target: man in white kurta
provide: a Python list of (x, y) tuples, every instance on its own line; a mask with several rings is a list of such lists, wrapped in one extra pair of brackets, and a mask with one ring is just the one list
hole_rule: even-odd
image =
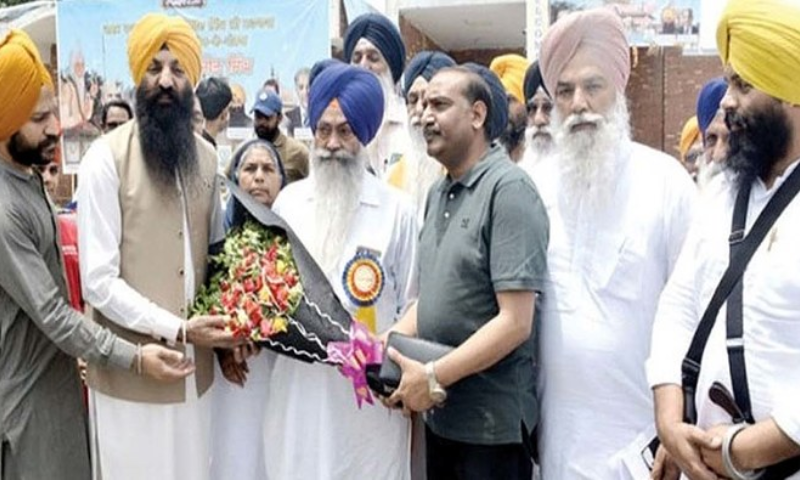
[[(380, 85), (373, 75), (356, 67), (337, 65), (324, 69), (311, 86), (309, 107), (315, 141), (310, 178), (289, 185), (279, 195), (272, 209), (285, 219), (321, 266), (346, 309), (375, 333), (385, 332), (416, 297), (415, 265), (417, 234), (415, 213), (409, 201), (398, 192), (366, 172), (365, 145), (379, 126), (383, 107)], [(410, 422), (400, 414), (384, 408), (381, 404), (357, 406), (352, 384), (333, 368), (319, 364), (306, 364), (284, 356), (272, 356), (266, 424), (266, 460), (268, 477), (279, 479), (348, 479), (358, 478), (409, 479)]]
[[(641, 479), (650, 476), (640, 454), (654, 436), (652, 404), (644, 369), (658, 297), (675, 264), (690, 218), (695, 186), (673, 158), (631, 140), (624, 92), (629, 72), (628, 48), (620, 18), (600, 9), (566, 16), (552, 27), (544, 41), (540, 59), (547, 90), (554, 93), (557, 154), (542, 161), (532, 173), (545, 204), (551, 225), (548, 259), (549, 278), (544, 291), (540, 326), (538, 395), (540, 402), (539, 449), (543, 480), (576, 479)], [(580, 47), (569, 52), (569, 44)]]
[(400, 160), (409, 149), (411, 140), (408, 130), (408, 121), (404, 98), (398, 94), (397, 85), (403, 73), (406, 51), (400, 31), (394, 23), (381, 13), (367, 13), (357, 17), (349, 24), (344, 36), (344, 60), (349, 63), (366, 69), (372, 72), (378, 77), (383, 91), (384, 109), (382, 124), (373, 139), (367, 144), (368, 162), (369, 169), (379, 178), (384, 178), (388, 168)]
[(86, 301), (93, 307), (93, 318), (134, 343), (156, 339), (184, 351), (194, 362), (197, 370), (186, 381), (163, 386), (89, 367), (91, 438), (94, 477), (118, 480), (207, 478), (209, 469), (209, 402), (206, 393), (213, 378), (211, 346), (232, 347), (233, 334), (223, 332), (223, 317), (197, 317), (187, 321), (187, 310), (198, 286), (204, 279), (208, 246), (222, 239), (222, 218), (215, 178), (216, 166), (214, 151), (191, 132), (192, 87), (199, 75), (199, 41), (186, 21), (159, 15), (147, 15), (132, 29), (129, 44), (131, 68), (137, 87), (137, 118), (94, 143), (81, 163), (78, 217), (81, 273)]
[[(727, 303), (721, 307), (704, 351), (695, 397), (697, 427), (682, 422), (681, 364), (706, 308), (729, 263), (729, 239), (735, 200), (740, 188), (750, 186), (744, 235), (749, 235), (755, 221), (790, 176), (800, 174), (797, 169), (800, 158), (800, 98), (795, 81), (800, 72), (800, 58), (794, 55), (800, 36), (800, 8), (795, 3), (775, 1), (758, 2), (732, 1), (722, 14), (717, 38), (729, 90), (720, 102), (730, 128), (729, 148), (724, 174), (716, 176), (705, 192), (673, 275), (660, 299), (654, 327), (651, 357), (647, 365), (648, 379), (654, 390), (659, 436), (674, 462), (691, 478), (743, 478), (740, 473), (758, 470), (800, 455), (800, 314), (800, 280), (797, 273), (800, 260), (800, 197), (795, 196), (771, 227), (747, 265), (742, 278), (742, 343), (753, 424), (733, 427), (731, 415), (710, 399), (709, 388), (718, 381), (733, 393), (726, 338)], [(722, 465), (721, 457), (725, 449), (739, 475)], [(780, 478), (800, 479), (799, 472)], [(787, 59), (779, 64), (772, 62), (775, 56)]]

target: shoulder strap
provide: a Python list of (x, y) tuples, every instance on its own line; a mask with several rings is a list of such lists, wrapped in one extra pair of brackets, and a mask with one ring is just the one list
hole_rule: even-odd
[[(726, 317), (726, 341), (734, 398), (738, 408), (733, 419), (734, 424), (743, 422), (754, 423), (751, 412), (744, 352), (743, 329), (743, 281), (741, 275), (735, 283), (727, 300)], [(729, 261), (733, 264), (742, 247), (742, 239), (746, 226), (747, 208), (750, 188), (746, 188), (747, 192), (746, 197), (741, 191), (737, 198), (733, 214), (730, 243)]]
[[(736, 284), (742, 277), (747, 265), (769, 230), (785, 208), (800, 189), (800, 168), (796, 168), (779, 188), (757, 219), (748, 235), (744, 235), (743, 228), (732, 232), (729, 242), (736, 245), (733, 249), (728, 267), (716, 288), (699, 324), (682, 364), (682, 382), (684, 397), (684, 420), (689, 423), (695, 423), (697, 419), (695, 404), (695, 393), (700, 371), (703, 353), (718, 313)], [(734, 216), (734, 223), (738, 220), (737, 215), (746, 217), (746, 212), (750, 190), (749, 185), (738, 192), (736, 202)]]

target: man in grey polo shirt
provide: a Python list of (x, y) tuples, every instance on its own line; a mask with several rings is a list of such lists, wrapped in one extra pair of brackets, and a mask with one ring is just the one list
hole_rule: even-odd
[(537, 420), (534, 385), (532, 329), (536, 293), (540, 291), (545, 273), (549, 223), (535, 187), (522, 170), (512, 164), (502, 147), (491, 143), (504, 130), (507, 105), (500, 81), (487, 69), (444, 68), (431, 79), (426, 95), (423, 123), (428, 152), (447, 169), (446, 177), (434, 184), (429, 195), (426, 218), (420, 239), (419, 301), (392, 330), (457, 347), (436, 362), (423, 365), (390, 349), (388, 354), (404, 371), (399, 388), (387, 401), (394, 406), (402, 402), (404, 412), (426, 412), (428, 479), (530, 479), (533, 472), (528, 438)]

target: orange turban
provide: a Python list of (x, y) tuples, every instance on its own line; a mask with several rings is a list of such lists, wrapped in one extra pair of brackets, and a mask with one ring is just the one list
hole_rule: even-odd
[(490, 65), (490, 70), (498, 76), (506, 91), (517, 99), (520, 103), (525, 104), (524, 87), (523, 89), (525, 73), (528, 67), (529, 63), (524, 57), (516, 54), (506, 54), (493, 59)]
[(0, 140), (6, 140), (19, 130), (27, 122), (37, 103), (43, 86), (52, 86), (52, 81), (46, 68), (41, 61), (37, 48), (25, 32), (18, 30), (11, 30), (4, 38), (0, 39), (0, 100)]
[(681, 133), (679, 148), (681, 160), (683, 160), (693, 144), (700, 138), (700, 133), (697, 116), (693, 116), (685, 123)]
[(717, 46), (724, 64), (730, 64), (734, 71), (755, 88), (785, 102), (800, 105), (800, 90), (797, 86), (797, 80), (800, 73), (800, 7), (795, 0), (731, 0), (723, 12), (717, 31)]
[(158, 52), (165, 46), (175, 56), (187, 75), (193, 86), (198, 83), (201, 72), (201, 44), (195, 32), (186, 20), (180, 17), (170, 17), (163, 14), (150, 13), (144, 16), (136, 23), (130, 33), (128, 41), (128, 54), (130, 69), (136, 86), (140, 83), (147, 69)]
[(581, 49), (586, 49), (596, 61), (598, 66), (618, 91), (624, 91), (630, 74), (630, 51), (621, 17), (613, 10), (603, 7), (568, 14), (554, 23), (547, 32), (542, 43), (539, 61), (546, 88), (555, 98), (557, 82), (563, 70)]

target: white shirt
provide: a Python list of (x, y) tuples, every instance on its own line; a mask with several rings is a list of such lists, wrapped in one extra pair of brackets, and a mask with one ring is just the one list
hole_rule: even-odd
[[(800, 397), (800, 278), (797, 273), (800, 259), (800, 198), (796, 196), (777, 220), (750, 261), (743, 276), (743, 326), (746, 364), (753, 415), (757, 421), (772, 417), (782, 431), (796, 443), (800, 443), (800, 409), (797, 402)], [(707, 305), (728, 264), (729, 252), (728, 239), (730, 232), (735, 193), (725, 185), (726, 179), (719, 176), (712, 185), (716, 188), (706, 196), (693, 224), (674, 273), (660, 300), (654, 328), (651, 355), (647, 365), (648, 380), (651, 386), (666, 384), (681, 384), (681, 363)], [(705, 428), (720, 424), (731, 424), (731, 418), (725, 411), (709, 400), (708, 391), (714, 381), (722, 382), (732, 393), (725, 339), (726, 307), (722, 306), (705, 350), (697, 391), (698, 425)], [(752, 187), (748, 208), (746, 228), (748, 232), (767, 203), (792, 170), (798, 165), (796, 161), (768, 190), (760, 179)], [(789, 478), (800, 478), (800, 473)]]
[(404, 100), (400, 97), (395, 95), (388, 103), (382, 124), (374, 139), (367, 147), (369, 159), (369, 164), (378, 178), (384, 178), (388, 167), (399, 161), (403, 154), (407, 152), (411, 143), (408, 132), (407, 117)]
[[(182, 319), (156, 304), (139, 293), (120, 277), (120, 245), (122, 237), (122, 219), (119, 198), (120, 183), (110, 147), (105, 139), (101, 138), (92, 144), (82, 160), (79, 173), (81, 185), (78, 195), (79, 260), (83, 293), (85, 300), (109, 319), (126, 328), (159, 339), (163, 338), (171, 342), (176, 341), (181, 325)], [(194, 284), (190, 238), (184, 235), (185, 293), (188, 302), (194, 298)], [(222, 240), (222, 207), (214, 202), (215, 207), (212, 215), (211, 242)], [(184, 230), (188, 232), (187, 221), (184, 215)]]
[[(153, 404), (121, 400), (90, 389), (90, 429), (94, 477), (133, 480), (144, 478), (176, 479), (187, 478), (208, 479), (210, 404), (208, 397), (198, 398), (194, 373), (185, 382), (186, 402), (174, 404)], [(121, 207), (119, 201), (120, 182), (110, 147), (105, 139), (101, 138), (92, 144), (82, 160), (79, 174), (81, 185), (78, 201), (79, 254), (84, 297), (92, 307), (98, 309), (110, 320), (126, 328), (172, 342), (176, 340), (183, 319), (160, 307), (135, 290), (120, 276), (120, 246), (122, 239)], [(184, 295), (188, 304), (195, 296), (190, 236), (184, 235)], [(209, 232), (211, 244), (223, 238), (222, 211), (220, 202), (213, 202), (214, 206)], [(194, 357), (193, 346), (188, 345), (187, 356)], [(189, 231), (184, 208), (183, 229)]]
[(540, 445), (542, 476), (545, 480), (631, 478), (620, 457), (623, 451), (653, 424), (653, 405), (645, 374), (645, 366), (657, 300), (674, 266), (690, 220), (696, 190), (689, 177), (675, 159), (637, 143), (626, 144), (621, 149), (621, 159), (615, 179), (616, 190), (610, 204), (614, 206), (603, 215), (581, 212), (577, 219), (569, 220), (561, 213), (558, 158), (550, 157), (537, 167), (534, 177), (548, 212), (551, 228), (548, 255), (549, 276), (543, 297), (539, 344)]
[[(333, 367), (319, 364), (306, 364), (284, 356), (276, 356), (272, 369), (268, 394), (265, 450), (268, 478), (313, 480), (318, 479), (335, 479), (348, 480), (361, 477), (388, 479), (409, 479), (410, 423), (398, 412), (388, 410), (378, 402), (373, 406), (366, 404), (358, 410), (352, 384)], [(337, 269), (329, 278), (336, 294), (348, 311), (355, 312), (355, 307), (344, 293), (342, 276), (346, 263), (353, 258), (359, 246), (376, 252), (384, 272), (385, 284), (376, 304), (378, 332), (383, 332), (395, 322), (417, 296), (416, 265), (417, 230), (414, 209), (402, 194), (365, 172), (359, 206)], [(313, 176), (289, 185), (281, 192), (272, 209), (284, 218), (303, 242), (309, 244), (315, 237), (314, 198)]]

